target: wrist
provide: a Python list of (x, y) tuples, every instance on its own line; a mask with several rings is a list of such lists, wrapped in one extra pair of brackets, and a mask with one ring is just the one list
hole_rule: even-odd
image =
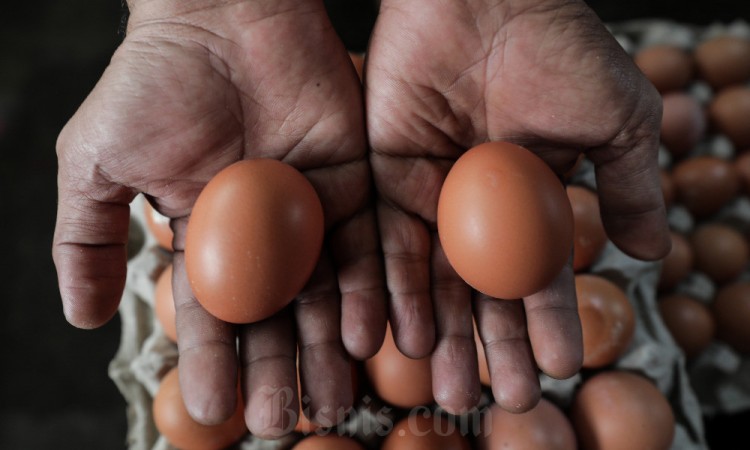
[[(547, 10), (573, 3), (584, 3), (580, 0), (459, 0), (454, 2), (463, 8), (478, 14), (492, 11), (493, 14), (497, 14), (513, 16), (525, 12), (536, 10), (541, 8)], [(434, 6), (435, 0), (380, 0), (381, 9), (394, 7), (401, 9), (415, 7), (421, 8)]]
[(179, 22), (186, 23), (210, 30), (226, 29), (227, 24), (236, 23), (250, 23), (283, 14), (291, 14), (296, 12), (305, 13), (319, 10), (325, 12), (322, 0), (127, 0), (127, 5), (129, 10), (128, 31), (143, 24), (154, 23), (166, 23)]

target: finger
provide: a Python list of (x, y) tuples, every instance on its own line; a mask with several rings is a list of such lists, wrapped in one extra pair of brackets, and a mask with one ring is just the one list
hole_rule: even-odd
[(187, 410), (196, 421), (207, 425), (221, 423), (230, 417), (235, 410), (237, 398), (237, 376), (238, 372), (236, 348), (236, 335), (234, 326), (218, 319), (208, 313), (198, 302), (192, 293), (186, 273), (184, 253), (176, 250), (173, 260), (173, 289), (175, 305), (180, 371), (180, 385)]
[(373, 210), (369, 208), (342, 225), (333, 233), (332, 240), (333, 255), (337, 270), (339, 288), (341, 293), (342, 320), (341, 325), (343, 343), (350, 355), (359, 360), (367, 359), (375, 354), (383, 343), (388, 313), (384, 285), (385, 284), (379, 243)]
[(492, 384), (492, 392), (496, 403), (506, 410), (518, 413), (527, 411), (537, 404), (541, 396), (541, 391), (537, 371), (528, 337), (522, 301), (518, 300), (506, 300), (494, 299), (479, 293), (475, 303), (477, 328), (484, 347)]
[(654, 260), (665, 256), (671, 245), (668, 230), (665, 205), (661, 189), (658, 162), (659, 125), (661, 116), (661, 108), (659, 103), (651, 100), (654, 96), (658, 99), (658, 94), (646, 91), (641, 97), (639, 109), (633, 116), (647, 119), (635, 125), (627, 127), (607, 146), (590, 151), (588, 155), (595, 165), (597, 188), (600, 200), (600, 207), (603, 223), (610, 239), (625, 252), (634, 257), (645, 260)]
[(110, 320), (116, 312), (124, 288), (126, 276), (128, 228), (130, 211), (129, 206), (135, 195), (131, 190), (108, 182), (97, 174), (91, 175), (93, 179), (84, 179), (70, 171), (70, 165), (61, 152), (58, 179), (58, 206), (52, 253), (56, 268), (65, 317), (73, 325), (80, 328), (96, 328)]
[(575, 288), (574, 273), (572, 267), (572, 262), (569, 262), (551, 284), (541, 291), (525, 298), (524, 303), (527, 327), (530, 340), (537, 366), (548, 375), (554, 378), (563, 379), (573, 376), (580, 370), (583, 359), (583, 349), (581, 325), (578, 314)]
[(310, 414), (309, 419), (314, 423), (327, 427), (336, 425), (343, 420), (353, 404), (352, 372), (350, 360), (341, 340), (341, 321), (340, 298), (334, 271), (329, 259), (323, 254), (308, 284), (297, 297), (295, 303), (295, 313), (298, 333), (300, 378), (303, 396), (310, 401), (306, 406)]
[(296, 424), (300, 408), (297, 385), (296, 344), (293, 316), (288, 308), (263, 321), (243, 326), (240, 330), (240, 355), (242, 366), (242, 373), (241, 377), (245, 402), (245, 419), (251, 433), (263, 439), (276, 439), (292, 432)]
[(431, 358), (433, 389), (435, 399), (439, 405), (452, 414), (463, 414), (478, 404), (481, 391), (477, 359), (477, 351), (473, 334), (471, 295), (471, 289), (456, 273), (450, 265), (435, 234), (432, 249), (432, 291), (433, 305), (435, 309), (436, 337), (437, 342)]
[(378, 207), (378, 216), (386, 273), (386, 281), (390, 296), (390, 320), (396, 345), (403, 354), (414, 359), (425, 357), (431, 353), (434, 345), (435, 329), (430, 290), (429, 267), (430, 245), (430, 234), (422, 221), (390, 206), (380, 203)]

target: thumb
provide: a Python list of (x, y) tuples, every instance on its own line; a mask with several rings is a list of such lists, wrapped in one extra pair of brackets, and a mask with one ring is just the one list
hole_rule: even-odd
[(661, 106), (658, 94), (649, 86), (650, 91), (640, 96), (639, 108), (619, 134), (609, 143), (588, 153), (594, 163), (602, 218), (607, 234), (617, 246), (631, 256), (644, 260), (655, 260), (667, 255), (671, 244), (659, 175), (658, 160), (659, 125), (661, 117)]
[(95, 328), (104, 324), (115, 314), (124, 288), (126, 276), (128, 230), (130, 210), (129, 205), (135, 195), (132, 190), (106, 180), (96, 165), (90, 162), (83, 163), (67, 156), (71, 149), (64, 143), (58, 143), (59, 162), (58, 179), (58, 206), (52, 253), (58, 276), (59, 287), (66, 319), (73, 325), (80, 328)]

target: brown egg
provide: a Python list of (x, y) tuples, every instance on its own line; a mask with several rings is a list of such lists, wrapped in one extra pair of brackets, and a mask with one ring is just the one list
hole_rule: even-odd
[(694, 53), (695, 60), (700, 76), (715, 88), (720, 88), (732, 84), (742, 83), (750, 79), (750, 40), (738, 37), (725, 35), (711, 39), (697, 46)]
[(586, 269), (598, 258), (607, 242), (607, 238), (600, 215), (598, 196), (592, 191), (586, 188), (572, 185), (567, 187), (566, 191), (572, 208), (574, 220), (574, 253), (573, 267), (576, 272)]
[(487, 386), (491, 386), (491, 379), (490, 374), (483, 343), (482, 342), (476, 326), (476, 322), (474, 322), (474, 332), (475, 344), (477, 349), (477, 353), (479, 373), (480, 380), (481, 384)]
[(692, 233), (690, 240), (695, 258), (695, 268), (708, 276), (716, 283), (724, 283), (735, 279), (746, 267), (750, 253), (747, 242), (743, 235), (730, 226), (717, 223), (703, 225)]
[(327, 435), (312, 435), (301, 440), (293, 448), (293, 450), (365, 450), (362, 444), (351, 438), (332, 434)]
[(251, 323), (267, 318), (287, 305), (303, 288), (317, 263), (321, 249), (324, 229), (323, 210), (314, 188), (302, 174), (287, 164), (272, 159), (257, 159), (237, 162), (218, 173), (204, 188), (194, 206), (187, 229), (185, 248), (186, 268), (195, 297), (207, 311), (222, 320), (234, 323)]
[(750, 194), (750, 149), (740, 154), (734, 161), (734, 166), (741, 179), (743, 188), (743, 192), (746, 194)]
[(514, 299), (530, 295), (549, 285), (560, 272), (570, 256), (573, 237), (573, 215), (563, 185), (551, 169), (538, 157), (522, 147), (506, 142), (493, 142), (479, 145), (463, 154), (448, 173), (440, 194), (437, 213), (437, 224), (440, 240), (448, 260), (459, 275), (472, 287), (492, 297)]
[(605, 366), (615, 361), (628, 347), (632, 339), (635, 328), (635, 315), (627, 295), (616, 285), (610, 281), (600, 276), (591, 274), (580, 274), (575, 277), (576, 292), (578, 300), (578, 310), (581, 322), (583, 337), (583, 349), (584, 355), (583, 368), (596, 368)]
[(683, 89), (692, 80), (694, 69), (694, 64), (692, 55), (678, 47), (671, 45), (666, 44), (650, 46), (641, 50), (634, 57), (635, 62), (643, 73), (660, 92), (664, 92)]
[(667, 450), (671, 446), (675, 431), (675, 419), (671, 406), (663, 394), (647, 379), (637, 374), (621, 371), (605, 371), (595, 375), (583, 383), (575, 395), (571, 412), (571, 418), (582, 450), (631, 450), (636, 449)]
[(411, 408), (422, 405), (428, 405), (433, 403), (431, 364), (430, 357), (415, 359), (408, 358), (401, 353), (396, 346), (389, 326), (388, 325), (383, 343), (379, 351), (371, 358), (365, 361), (366, 372), (375, 391), (382, 400), (394, 406), (402, 408)]
[(661, 127), (661, 140), (665, 147), (675, 156), (681, 156), (693, 149), (704, 136), (707, 125), (706, 117), (702, 106), (690, 95), (680, 92), (674, 92), (663, 95), (663, 113)]
[(563, 180), (567, 180), (574, 176), (582, 166), (582, 162), (585, 158), (585, 153), (580, 153), (573, 164), (563, 175)]
[(183, 402), (178, 379), (178, 369), (174, 368), (165, 375), (153, 400), (153, 412), (155, 425), (159, 432), (174, 446), (184, 450), (217, 450), (224, 449), (244, 436), (248, 431), (245, 424), (243, 402), (239, 398), (235, 413), (225, 422), (217, 425), (208, 426), (197, 423), (189, 415)]
[(439, 416), (431, 414), (427, 411), (421, 411), (410, 415), (397, 423), (385, 439), (380, 450), (471, 450), (468, 440), (460, 434), (458, 426)]
[(662, 319), (676, 343), (683, 351), (689, 360), (697, 356), (713, 341), (716, 327), (714, 319), (709, 309), (702, 303), (684, 294), (673, 294), (660, 299), (658, 304)]
[(718, 292), (712, 306), (712, 311), (716, 321), (718, 338), (730, 345), (737, 351), (744, 354), (750, 354), (750, 282), (743, 281), (727, 285)]
[(709, 115), (712, 122), (718, 130), (729, 138), (736, 147), (740, 149), (750, 147), (750, 88), (743, 86), (732, 86), (721, 90), (713, 99), (709, 107)]
[(675, 187), (670, 174), (667, 171), (663, 170), (660, 173), (660, 182), (665, 204), (669, 208), (675, 200), (676, 194)]
[(303, 402), (300, 409), (297, 422), (294, 428), (295, 432), (305, 433), (305, 434), (313, 432), (320, 428), (319, 426), (309, 420), (303, 409), (307, 407), (304, 403), (303, 399), (303, 395), (301, 389), (301, 384), (298, 370), (297, 375), (297, 384), (299, 397)]
[(350, 58), (354, 66), (360, 80), (361, 82), (363, 79), (364, 54), (359, 53), (349, 52)]
[(659, 288), (662, 290), (667, 290), (673, 287), (687, 276), (692, 271), (694, 263), (694, 258), (692, 246), (685, 237), (673, 230), (670, 234), (672, 243), (671, 250), (663, 260), (662, 265), (659, 282)]
[(672, 173), (672, 178), (677, 194), (678, 200), (696, 217), (704, 217), (714, 213), (720, 209), (736, 195), (740, 188), (740, 177), (733, 165), (727, 161), (716, 157), (708, 156), (701, 156), (684, 160), (674, 167)]
[(174, 235), (170, 225), (170, 219), (160, 214), (153, 208), (149, 202), (144, 201), (144, 215), (146, 220), (146, 224), (149, 231), (155, 238), (159, 246), (169, 251), (173, 251), (172, 243)]
[(480, 450), (577, 450), (577, 440), (570, 421), (560, 409), (548, 400), (542, 398), (536, 407), (527, 412), (519, 414), (511, 413), (504, 410), (497, 405), (493, 405), (484, 412), (482, 422), (482, 432), (478, 439)]
[(157, 280), (155, 287), (154, 302), (154, 309), (155, 315), (162, 328), (165, 335), (173, 342), (177, 342), (176, 327), (176, 323), (175, 319), (176, 315), (172, 287), (172, 266), (171, 264), (166, 267)]

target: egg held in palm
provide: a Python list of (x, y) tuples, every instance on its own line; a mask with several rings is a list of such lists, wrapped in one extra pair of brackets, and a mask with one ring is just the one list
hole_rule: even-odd
[(459, 158), (447, 175), (439, 197), (437, 223), (440, 242), (451, 265), (462, 278), (475, 289), (489, 296), (506, 299), (521, 298), (535, 293), (549, 285), (560, 272), (571, 255), (573, 236), (573, 214), (564, 186), (551, 169), (538, 157), (523, 147), (508, 142), (491, 142), (474, 147)]
[(237, 162), (221, 171), (206, 185), (196, 202), (189, 221), (185, 245), (186, 267), (192, 290), (200, 304), (211, 314), (222, 320), (233, 323), (249, 323), (262, 320), (281, 310), (297, 295), (307, 282), (319, 258), (324, 234), (324, 219), (321, 203), (313, 187), (301, 172), (286, 164), (272, 159), (257, 159)]

